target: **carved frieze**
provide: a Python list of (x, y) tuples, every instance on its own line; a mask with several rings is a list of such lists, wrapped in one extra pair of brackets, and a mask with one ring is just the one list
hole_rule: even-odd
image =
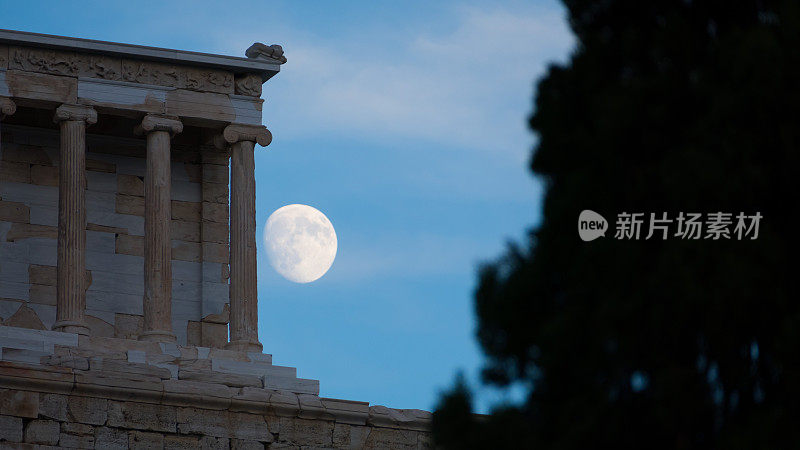
[(217, 69), (207, 68), (197, 68), (164, 63), (123, 59), (116, 57), (36, 48), (12, 46), (7, 48), (0, 46), (0, 68), (5, 68), (4, 57), (9, 69), (65, 76), (94, 78), (109, 80), (121, 80), (138, 83), (164, 86), (197, 91), (230, 94), (234, 93), (234, 78), (232, 73)]
[(111, 80), (117, 80), (121, 79), (121, 61), (116, 58), (92, 55), (81, 55), (77, 55), (78, 67), (78, 76)]
[(246, 74), (235, 77), (235, 94), (251, 96), (260, 97), (262, 92), (262, 84), (263, 82), (260, 75), (256, 74)]
[(115, 80), (119, 78), (119, 63), (112, 58), (99, 55), (80, 55), (73, 52), (21, 47), (9, 47), (9, 69), (13, 69), (34, 72), (66, 76), (83, 76)]
[(11, 47), (9, 50), (9, 69), (13, 69), (59, 75), (68, 75), (77, 76), (77, 64), (75, 60), (75, 55), (67, 52)]
[(133, 82), (158, 85), (198, 91), (229, 94), (233, 92), (233, 77), (231, 73), (215, 69), (201, 69), (172, 65), (163, 63), (128, 60), (122, 60), (122, 80)]

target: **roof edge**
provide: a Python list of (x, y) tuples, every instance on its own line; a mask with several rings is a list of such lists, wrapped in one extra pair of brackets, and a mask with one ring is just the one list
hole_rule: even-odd
[(263, 81), (280, 72), (281, 61), (221, 55), (120, 43), (12, 30), (0, 29), (0, 44), (41, 47), (55, 49), (129, 57), (137, 59), (172, 63), (176, 64), (223, 69), (237, 73), (261, 73)]

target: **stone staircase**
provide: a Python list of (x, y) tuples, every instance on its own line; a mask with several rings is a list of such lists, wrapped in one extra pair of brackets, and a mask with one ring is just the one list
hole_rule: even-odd
[(297, 378), (297, 368), (273, 365), (271, 355), (256, 353), (244, 353), (201, 347), (186, 347), (173, 344), (145, 342), (123, 339), (79, 336), (75, 334), (4, 326), (0, 326), (0, 361), (10, 361), (29, 364), (66, 367), (91, 373), (118, 374), (130, 377), (155, 377), (161, 380), (184, 380), (219, 384), (234, 387), (250, 387), (291, 392), (297, 394), (319, 395), (319, 381)]
[[(186, 448), (389, 448), (430, 449), (431, 413), (416, 409), (394, 409), (366, 402), (319, 397), (319, 381), (297, 378), (295, 368), (272, 365), (271, 355), (112, 338), (81, 336), (75, 334), (6, 326), (0, 326), (0, 428), (0, 441), (33, 443), (85, 448), (167, 447), (179, 444)], [(53, 413), (52, 402), (66, 405), (70, 414)]]

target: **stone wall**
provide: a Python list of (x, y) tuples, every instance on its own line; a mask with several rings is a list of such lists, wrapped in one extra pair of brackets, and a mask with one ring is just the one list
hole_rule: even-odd
[[(8, 325), (50, 330), (55, 320), (56, 259), (57, 253), (59, 135), (57, 131), (3, 124), (0, 152), (0, 319)], [(144, 204), (143, 179), (145, 171), (144, 141), (88, 134), (87, 139), (86, 173), (87, 237), (87, 320), (93, 336), (136, 338), (142, 323)], [(172, 290), (173, 328), (180, 344), (219, 347), (227, 343), (228, 301), (228, 160), (226, 154), (214, 149), (175, 145), (172, 154), (172, 246), (173, 286)]]
[(421, 449), (430, 447), (428, 435), (421, 431), (363, 425), (353, 425), (326, 420), (303, 418), (155, 404), (135, 401), (118, 401), (86, 396), (58, 394), (10, 389), (1, 389), (0, 402), (3, 413), (0, 417), (0, 448), (34, 448), (30, 446), (12, 444), (21, 443), (75, 448), (132, 449), (265, 449), (353, 448), (358, 449)]
[(271, 355), (112, 338), (80, 336), (76, 334), (0, 326), (0, 448), (30, 448), (34, 445), (85, 448), (262, 448), (320, 449), (329, 448), (418, 449), (431, 448), (429, 432), (430, 414), (424, 411), (392, 409), (363, 402), (319, 397), (319, 382), (296, 378), (295, 368), (272, 365)]

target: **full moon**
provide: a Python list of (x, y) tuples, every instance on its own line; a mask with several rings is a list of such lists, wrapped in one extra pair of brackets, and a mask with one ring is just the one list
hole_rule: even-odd
[(295, 283), (309, 283), (322, 277), (330, 268), (335, 258), (337, 250), (337, 237), (332, 224), (322, 212), (310, 206), (299, 204), (291, 204), (280, 208), (272, 213), (265, 224), (263, 236), (267, 254), (273, 268), (285, 278)]

